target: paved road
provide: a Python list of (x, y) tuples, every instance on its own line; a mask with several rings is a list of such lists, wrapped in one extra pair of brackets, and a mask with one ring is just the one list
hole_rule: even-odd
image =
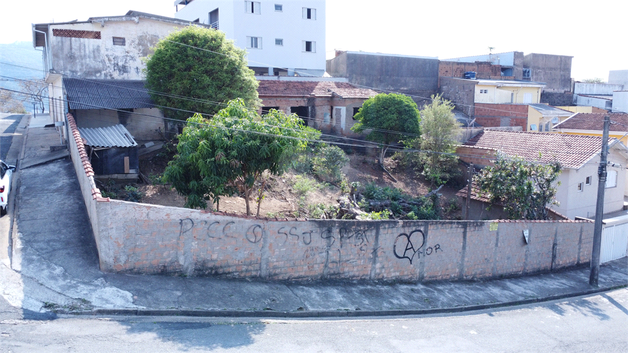
[[(22, 118), (22, 115), (9, 115), (3, 114), (0, 117), (0, 160), (7, 160), (7, 154), (12, 143), (13, 139), (13, 135)], [(16, 161), (7, 161), (10, 163), (14, 163)]]
[(54, 352), (85, 351), (127, 352), (131, 351), (170, 352), (178, 351), (199, 352), (405, 352), (628, 352), (628, 288), (585, 298), (580, 298), (498, 311), (485, 311), (462, 315), (379, 319), (307, 320), (212, 319), (165, 317), (117, 317), (111, 318), (65, 317), (50, 321), (0, 320), (0, 352), (28, 352), (39, 351)]

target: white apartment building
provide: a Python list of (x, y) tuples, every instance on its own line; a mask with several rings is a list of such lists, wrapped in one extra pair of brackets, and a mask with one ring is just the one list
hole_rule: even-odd
[(214, 28), (224, 32), (227, 38), (233, 40), (235, 45), (247, 51), (248, 65), (259, 75), (313, 76), (320, 77), (324, 75), (326, 66), (325, 39), (325, 0), (264, 0), (256, 1), (234, 0), (175, 0), (176, 18), (210, 25)]

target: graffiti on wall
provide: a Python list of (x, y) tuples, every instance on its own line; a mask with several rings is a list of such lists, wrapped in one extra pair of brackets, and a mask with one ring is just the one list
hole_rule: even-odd
[(436, 244), (432, 247), (426, 247), (426, 237), (422, 230), (414, 230), (408, 234), (404, 233), (398, 235), (394, 242), (393, 249), (394, 255), (399, 259), (408, 259), (411, 265), (415, 257), (415, 255), (418, 260), (422, 254), (425, 257), (443, 251), (440, 244)]

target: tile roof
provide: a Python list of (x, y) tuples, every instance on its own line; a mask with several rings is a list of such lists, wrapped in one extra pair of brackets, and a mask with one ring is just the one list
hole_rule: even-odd
[(330, 97), (334, 96), (342, 98), (362, 98), (367, 99), (378, 94), (371, 89), (359, 88), (349, 83), (344, 82), (322, 81), (293, 81), (271, 80), (260, 80), (258, 90), (259, 96), (274, 97)]
[(604, 119), (605, 115), (610, 115), (611, 122), (610, 131), (628, 131), (628, 113), (579, 113), (553, 127), (554, 130), (566, 129), (581, 130), (594, 130), (603, 131)]
[(149, 108), (154, 107), (143, 81), (135, 80), (92, 80), (68, 78), (64, 78), (63, 83), (67, 93), (70, 109), (78, 109), (82, 110), (95, 109), (126, 109)]
[(139, 146), (127, 129), (123, 125), (119, 124), (114, 126), (94, 128), (78, 128), (81, 136), (85, 141), (85, 145), (98, 148), (129, 147)]
[(495, 149), (509, 156), (517, 156), (529, 161), (534, 161), (545, 163), (556, 161), (560, 162), (563, 168), (578, 169), (601, 151), (602, 136), (588, 136), (547, 133), (486, 130), (464, 144), (467, 145)]

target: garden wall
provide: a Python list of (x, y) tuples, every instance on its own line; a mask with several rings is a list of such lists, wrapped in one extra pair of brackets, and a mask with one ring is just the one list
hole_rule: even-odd
[[(91, 190), (83, 192), (96, 238), (101, 270), (108, 272), (139, 273), (162, 273), (191, 275), (216, 275), (245, 278), (255, 277), (278, 280), (295, 279), (346, 279), (419, 281), (486, 278), (517, 275), (553, 270), (588, 263), (591, 256), (593, 223), (582, 221), (365, 221), (339, 220), (275, 220), (239, 217), (188, 209), (158, 206), (106, 199)], [(81, 189), (93, 186), (85, 163), (75, 163)], [(70, 143), (83, 144), (79, 136)]]

